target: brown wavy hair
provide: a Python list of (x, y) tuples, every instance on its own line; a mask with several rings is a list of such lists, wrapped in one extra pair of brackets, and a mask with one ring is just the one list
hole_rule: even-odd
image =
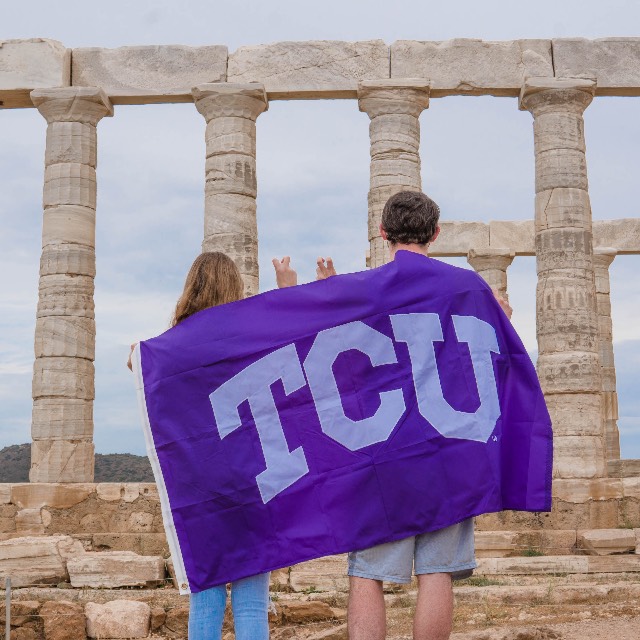
[(220, 252), (203, 252), (194, 261), (187, 275), (183, 292), (177, 303), (171, 326), (175, 326), (191, 315), (207, 308), (239, 300), (244, 297), (242, 277), (234, 261), (226, 255)]

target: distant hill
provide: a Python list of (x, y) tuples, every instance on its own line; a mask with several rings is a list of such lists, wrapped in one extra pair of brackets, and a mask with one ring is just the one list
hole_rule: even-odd
[[(153, 482), (154, 480), (150, 464), (147, 457), (130, 454), (96, 454), (95, 467), (95, 482)], [(11, 445), (0, 450), (0, 483), (28, 482), (30, 462), (30, 444)]]

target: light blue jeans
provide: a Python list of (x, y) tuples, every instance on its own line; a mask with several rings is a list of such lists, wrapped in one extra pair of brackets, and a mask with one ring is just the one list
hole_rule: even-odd
[[(268, 618), (269, 598), (269, 572), (235, 581), (231, 585), (231, 601), (233, 613), (236, 640), (268, 640), (269, 636)], [(188, 631), (188, 640), (221, 640), (222, 628), (226, 605), (227, 595), (226, 585), (221, 585), (190, 595), (190, 609)]]

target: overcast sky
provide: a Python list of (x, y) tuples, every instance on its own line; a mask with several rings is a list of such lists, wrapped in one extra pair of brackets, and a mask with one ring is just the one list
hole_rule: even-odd
[[(129, 342), (158, 335), (166, 327), (190, 264), (199, 251), (203, 232), (204, 120), (192, 105), (116, 106), (115, 116), (99, 123), (96, 308), (97, 320), (95, 434), (96, 451), (145, 453), (132, 378), (125, 366)], [(285, 40), (333, 39), (342, 40), (395, 39), (442, 40), (465, 37), (499, 40), (523, 38), (634, 36), (633, 28), (640, 24), (640, 6), (633, 1), (543, 0), (529, 3), (483, 0), (428, 2), (421, 0), (294, 1), (246, 1), (242, 2), (115, 0), (109, 2), (20, 0), (0, 3), (0, 39), (45, 37), (59, 40), (69, 47), (157, 44), (226, 44), (229, 48)], [(315, 256), (331, 254), (342, 272), (364, 268), (369, 160), (368, 117), (358, 112), (356, 100), (273, 103), (258, 120), (258, 200), (262, 291), (275, 286), (269, 262), (274, 255), (291, 254), (303, 282), (312, 279)], [(528, 219), (533, 217), (533, 143), (530, 114), (518, 111), (515, 98), (435, 98), (421, 118), (423, 187), (440, 205), (444, 220)], [(0, 447), (29, 441), (34, 330), (40, 253), (45, 122), (36, 110), (0, 110), (0, 442)], [(635, 189), (640, 161), (640, 101), (621, 98), (596, 98), (585, 114), (588, 168), (594, 219), (609, 219), (640, 216)], [(640, 458), (640, 397), (637, 380), (640, 369), (640, 256), (621, 256), (611, 267), (615, 352), (620, 400), (622, 457)], [(509, 271), (509, 287), (516, 327), (535, 358), (535, 259), (517, 257)]]

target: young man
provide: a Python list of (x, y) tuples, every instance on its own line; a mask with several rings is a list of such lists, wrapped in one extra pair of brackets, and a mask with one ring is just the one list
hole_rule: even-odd
[[(415, 640), (445, 640), (450, 637), (453, 615), (452, 579), (469, 577), (475, 567), (473, 519), (468, 519), (450, 527), (378, 546), (349, 554), (350, 590), (348, 608), (348, 628), (350, 640), (383, 640), (386, 636), (386, 614), (382, 582), (409, 583), (414, 569), (418, 580), (418, 595), (414, 620), (413, 636)], [(401, 249), (423, 255), (426, 260), (429, 246), (439, 235), (439, 207), (423, 193), (405, 191), (393, 195), (384, 207), (380, 229), (382, 237), (388, 242), (392, 260)], [(279, 286), (293, 286), (297, 281), (295, 273), (290, 267), (288, 258), (273, 261)], [(318, 258), (317, 279), (329, 278), (336, 273), (331, 259)], [(507, 315), (511, 318), (511, 307), (496, 294), (496, 298)]]

